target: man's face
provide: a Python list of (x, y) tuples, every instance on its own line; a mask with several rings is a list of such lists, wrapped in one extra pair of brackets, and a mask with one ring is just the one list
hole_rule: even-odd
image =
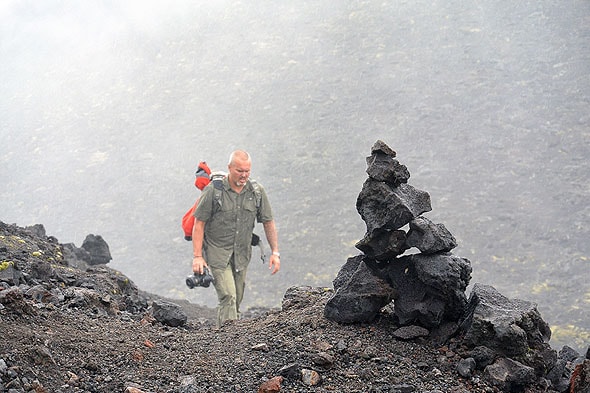
[(243, 187), (247, 182), (250, 175), (251, 162), (247, 160), (243, 160), (235, 159), (229, 166), (228, 164), (229, 180), (230, 182), (238, 187)]

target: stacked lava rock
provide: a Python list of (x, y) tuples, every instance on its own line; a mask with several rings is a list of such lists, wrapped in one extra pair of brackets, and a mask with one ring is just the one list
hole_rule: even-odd
[[(474, 368), (482, 370), (487, 379), (504, 391), (520, 391), (531, 384), (541, 381), (554, 386), (561, 392), (566, 390), (569, 383), (568, 376), (572, 371), (565, 361), (559, 361), (556, 352), (548, 344), (551, 334), (548, 324), (543, 320), (535, 304), (523, 300), (506, 298), (491, 286), (475, 283), (468, 300), (465, 291), (471, 278), (471, 264), (469, 260), (455, 256), (450, 252), (458, 244), (443, 224), (435, 224), (421, 215), (431, 210), (430, 195), (407, 184), (410, 175), (406, 167), (395, 159), (396, 153), (382, 141), (376, 141), (367, 160), (367, 178), (357, 199), (357, 210), (366, 224), (367, 231), (364, 238), (355, 245), (363, 254), (349, 258), (333, 281), (335, 292), (326, 304), (324, 312), (326, 318), (341, 323), (370, 322), (388, 305), (393, 302), (393, 313), (399, 327), (394, 334), (403, 340), (426, 335), (436, 344), (448, 343), (451, 337), (460, 336), (462, 346), (467, 350), (462, 361), (461, 375), (468, 377)], [(412, 254), (412, 248), (420, 251)]]
[[(356, 207), (367, 227), (365, 237), (355, 246), (365, 254), (350, 258), (340, 271), (334, 282), (335, 294), (328, 302), (325, 309), (326, 317), (337, 322), (346, 323), (371, 321), (383, 307), (394, 301), (394, 312), (401, 325), (415, 324), (428, 328), (437, 327), (448, 321), (458, 322), (467, 305), (465, 290), (470, 281), (471, 269), (469, 260), (454, 256), (449, 252), (458, 244), (443, 224), (435, 224), (421, 215), (431, 210), (429, 193), (416, 189), (407, 183), (410, 175), (406, 167), (395, 159), (396, 153), (382, 141), (377, 141), (371, 150), (371, 156), (366, 159), (368, 176), (358, 197)], [(404, 252), (414, 246), (421, 252), (403, 256)], [(401, 229), (407, 225), (409, 229), (407, 233)]]

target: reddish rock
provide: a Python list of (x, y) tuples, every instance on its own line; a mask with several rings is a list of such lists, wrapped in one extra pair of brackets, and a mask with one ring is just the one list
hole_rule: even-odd
[(281, 388), (281, 384), (284, 378), (281, 376), (276, 376), (261, 384), (258, 390), (258, 393), (273, 393), (280, 392)]

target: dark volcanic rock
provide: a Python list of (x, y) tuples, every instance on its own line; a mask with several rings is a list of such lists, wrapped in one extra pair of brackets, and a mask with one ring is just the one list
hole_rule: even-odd
[(493, 364), (485, 368), (484, 373), (486, 379), (503, 391), (510, 392), (518, 392), (523, 391), (525, 387), (533, 383), (535, 379), (535, 372), (533, 368), (524, 365), (518, 362), (508, 358), (500, 358)]
[(416, 218), (409, 223), (409, 229), (407, 237), (407, 248), (415, 247), (425, 254), (431, 254), (441, 252), (449, 252), (457, 246), (457, 242), (451, 233), (446, 228), (443, 224), (435, 224), (427, 218), (421, 216)]
[(467, 298), (464, 291), (469, 283), (471, 275), (471, 265), (467, 259), (447, 254), (436, 254), (430, 255), (416, 254), (399, 258), (394, 262), (390, 263), (385, 269), (388, 278), (397, 295), (395, 299), (395, 313), (402, 325), (417, 323), (426, 327), (435, 327), (446, 321), (458, 321), (465, 309), (467, 302)]
[(547, 323), (542, 320), (535, 304), (530, 302), (518, 299), (510, 299), (504, 296), (491, 286), (476, 283), (470, 296), (468, 311), (464, 321), (465, 331), (464, 343), (472, 347), (479, 345), (484, 345), (508, 356), (520, 356), (526, 353), (529, 345), (538, 346), (549, 340), (551, 334)]
[(339, 271), (336, 277), (333, 281), (333, 286), (336, 291), (342, 286), (347, 283), (356, 271), (363, 260), (365, 256), (361, 255), (358, 255), (353, 257), (348, 258), (346, 262)]
[(108, 245), (100, 235), (89, 234), (85, 239), (81, 247), (87, 251), (90, 255), (90, 260), (88, 263), (92, 265), (102, 264), (106, 264), (112, 259)]
[(394, 151), (382, 141), (377, 141), (371, 149), (371, 156), (366, 158), (367, 166), (367, 170), (366, 171), (370, 178), (379, 181), (385, 182), (394, 187), (407, 182), (410, 176), (410, 174), (406, 167), (394, 159), (396, 156), (396, 152)]
[(188, 318), (187, 315), (178, 304), (173, 303), (162, 300), (155, 300), (152, 304), (152, 314), (155, 319), (159, 322), (172, 327), (182, 326), (186, 324)]
[(571, 388), (570, 393), (590, 393), (590, 360), (585, 360), (580, 364), (578, 364), (575, 368), (571, 378), (570, 384)]
[(356, 270), (349, 279), (339, 287), (334, 294), (328, 301), (325, 308), (325, 314), (326, 318), (342, 323), (364, 322), (368, 322), (373, 320), (383, 307), (390, 303), (394, 295), (393, 289), (387, 282), (376, 275), (364, 262), (360, 262)]
[(471, 293), (465, 317), (461, 325), (464, 332), (463, 343), (468, 347), (472, 348), (482, 345), (492, 349), (501, 355), (514, 359), (534, 368), (539, 373), (544, 374), (554, 366), (557, 356), (548, 344), (551, 333), (548, 325), (541, 317), (534, 303), (518, 299), (509, 299), (501, 294), (494, 288), (487, 285), (475, 284)]
[(371, 235), (376, 229), (388, 229), (392, 230), (400, 228), (407, 224), (416, 217), (431, 210), (430, 196), (427, 192), (421, 191), (407, 184), (402, 184), (392, 189), (387, 183), (369, 179), (367, 179), (357, 199), (356, 207), (367, 227), (367, 232)]
[[(366, 225), (367, 230), (363, 238), (355, 246), (365, 254), (348, 259), (334, 281), (335, 293), (325, 306), (325, 317), (337, 322), (367, 322), (372, 320), (393, 296), (393, 319), (400, 328), (398, 338), (413, 339), (423, 336), (408, 334), (415, 329), (425, 329), (430, 342), (436, 345), (446, 345), (451, 342), (460, 343), (463, 359), (456, 371), (465, 378), (471, 377), (476, 370), (485, 370), (488, 379), (502, 391), (519, 391), (538, 381), (545, 389), (550, 383), (561, 388), (568, 384), (566, 378), (571, 374), (570, 362), (560, 358), (558, 363), (556, 353), (548, 344), (550, 330), (533, 303), (507, 299), (488, 286), (476, 285), (468, 302), (465, 291), (470, 281), (472, 272), (470, 260), (450, 254), (457, 245), (457, 241), (444, 225), (434, 223), (421, 215), (431, 210), (430, 195), (407, 184), (410, 175), (406, 167), (395, 160), (396, 152), (381, 141), (376, 141), (366, 162), (369, 178), (365, 181), (356, 201), (357, 210)], [(417, 248), (421, 253), (405, 256), (406, 250)], [(407, 234), (402, 228), (408, 224), (409, 228)]]
[(406, 235), (404, 231), (400, 230), (376, 230), (372, 236), (367, 235), (354, 246), (364, 253), (369, 257), (381, 261), (385, 261), (390, 260), (403, 253), (408, 248), (406, 245)]

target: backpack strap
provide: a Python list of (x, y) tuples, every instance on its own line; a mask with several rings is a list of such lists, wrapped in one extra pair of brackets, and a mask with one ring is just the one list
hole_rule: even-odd
[(213, 213), (215, 213), (221, 208), (222, 204), (222, 197), (221, 199), (223, 188), (223, 178), (221, 177), (213, 177), (211, 181), (213, 185), (214, 189), (213, 209)]
[(262, 195), (259, 184), (254, 180), (250, 179), (250, 183), (252, 184), (255, 196), (256, 206), (257, 210), (261, 209), (260, 208), (262, 199)]

